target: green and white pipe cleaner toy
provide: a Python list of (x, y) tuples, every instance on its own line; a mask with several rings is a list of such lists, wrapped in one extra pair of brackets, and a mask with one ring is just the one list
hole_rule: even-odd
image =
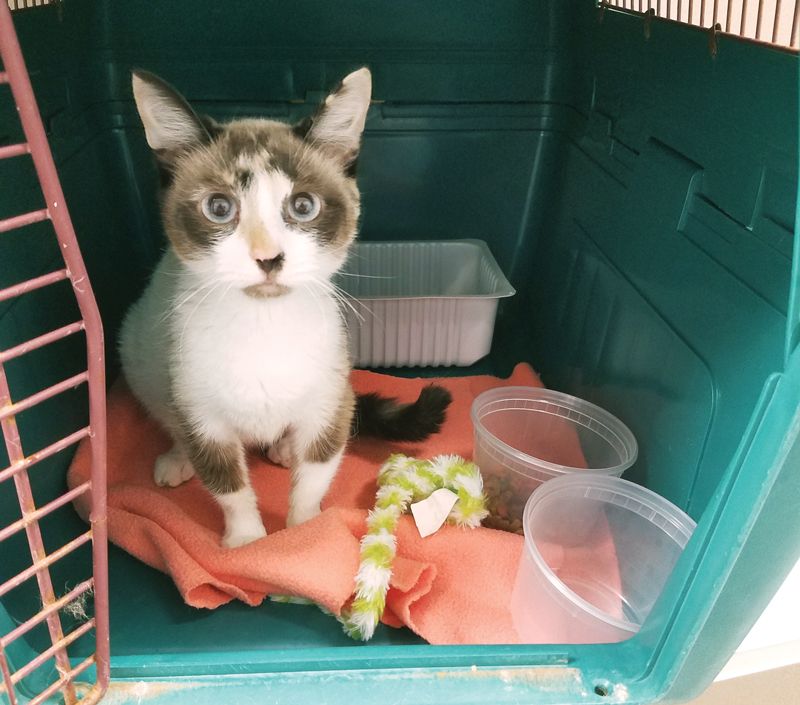
[[(393, 454), (380, 469), (375, 508), (370, 511), (367, 521), (367, 531), (360, 543), (360, 566), (356, 576), (356, 589), (352, 603), (336, 618), (342, 623), (345, 633), (352, 638), (365, 641), (371, 639), (384, 611), (396, 552), (396, 539), (395, 534), (400, 517), (409, 510), (411, 504), (425, 500), (438, 490), (447, 489), (457, 496), (445, 522), (462, 527), (475, 528), (488, 516), (482, 478), (476, 465), (456, 455), (439, 455), (430, 460), (419, 460), (400, 454)], [(275, 602), (299, 604), (315, 604), (310, 600), (300, 597), (273, 595), (269, 598)], [(330, 614), (329, 610), (319, 607), (324, 613)]]
[(435, 490), (446, 489), (458, 496), (445, 522), (462, 527), (476, 528), (488, 514), (481, 475), (475, 464), (455, 455), (441, 455), (429, 460), (419, 460), (399, 454), (391, 455), (379, 472), (375, 507), (369, 514), (366, 533), (360, 542), (360, 567), (356, 577), (356, 589), (353, 601), (340, 617), (344, 630), (351, 638), (366, 641), (372, 637), (384, 611), (396, 550), (396, 529), (400, 517), (409, 510), (410, 504), (427, 499)]

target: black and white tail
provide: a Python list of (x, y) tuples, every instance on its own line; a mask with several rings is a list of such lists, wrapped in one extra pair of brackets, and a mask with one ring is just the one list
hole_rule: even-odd
[(423, 389), (415, 403), (400, 403), (396, 399), (383, 397), (375, 393), (357, 395), (356, 413), (353, 422), (354, 434), (394, 441), (422, 441), (439, 431), (446, 417), (446, 411), (452, 400), (450, 392), (443, 387), (431, 384)]

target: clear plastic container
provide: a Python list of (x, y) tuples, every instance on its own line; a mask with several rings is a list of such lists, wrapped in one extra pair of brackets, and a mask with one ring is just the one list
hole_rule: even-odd
[(512, 596), (511, 609), (515, 627), (522, 641), (529, 643), (604, 643), (621, 641), (634, 635), (647, 617), (695, 528), (695, 521), (667, 500), (651, 491), (621, 478), (584, 474), (564, 476), (547, 482), (534, 492), (526, 504), (523, 521), (525, 541)]
[(482, 472), (493, 514), (505, 515), (513, 529), (521, 533), (522, 515), (528, 498), (540, 484), (550, 479), (577, 471), (599, 475), (619, 476), (636, 461), (638, 451), (636, 439), (626, 425), (604, 409), (574, 396), (548, 389), (531, 387), (501, 387), (485, 391), (474, 400), (471, 412), (474, 429), (474, 460)]
[(353, 300), (344, 310), (348, 328), (351, 355), (357, 367), (376, 367), (470, 365), (490, 353), (499, 298), (513, 296), (515, 291), (504, 275), (485, 242), (478, 240), (454, 240), (449, 241), (391, 242), (361, 242), (354, 245), (347, 263), (337, 278), (336, 284)]

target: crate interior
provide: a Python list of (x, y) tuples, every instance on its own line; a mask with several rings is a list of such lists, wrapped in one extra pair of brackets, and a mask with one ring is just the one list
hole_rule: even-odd
[[(516, 361), (531, 362), (548, 386), (577, 394), (605, 407), (628, 423), (639, 441), (640, 459), (626, 477), (659, 492), (698, 520), (730, 464), (768, 377), (781, 370), (794, 327), (787, 325), (797, 189), (797, 60), (792, 53), (722, 37), (714, 59), (706, 35), (697, 29), (655, 22), (646, 40), (641, 19), (607, 11), (601, 20), (592, 0), (525, 0), (391, 3), (317, 2), (300, 12), (290, 3), (165, 3), (68, 0), (17, 14), (17, 24), (74, 222), (106, 326), (111, 381), (118, 372), (114, 342), (123, 312), (141, 290), (163, 244), (155, 195), (157, 178), (130, 95), (129, 69), (140, 66), (160, 74), (179, 87), (198, 109), (220, 119), (251, 115), (298, 119), (348, 70), (368, 63), (376, 85), (358, 174), (363, 196), (362, 240), (482, 239), (518, 293), (501, 304), (492, 354), (472, 368), (396, 372), (453, 375), (488, 372), (506, 376)], [(310, 607), (266, 603), (256, 609), (235, 603), (208, 613), (184, 606), (170, 579), (112, 547), (110, 572), (112, 648), (115, 658), (236, 653), (237, 663), (273, 658), (264, 652), (354, 646), (333, 620)], [(4, 348), (78, 318), (67, 287), (56, 286), (0, 305), (0, 347)], [(1, 286), (51, 270), (60, 255), (46, 223), (0, 238)], [(8, 367), (12, 391), (18, 399), (83, 369), (82, 339), (44, 348)], [(77, 390), (26, 413), (19, 421), (28, 453), (86, 424), (86, 398)], [(0, 217), (41, 206), (34, 170), (17, 159), (0, 163)], [(69, 450), (40, 465), (31, 473), (37, 502), (62, 493)], [(0, 626), (27, 618), (38, 606), (32, 581), (3, 598)], [(56, 513), (43, 527), (47, 545), (58, 546), (85, 528), (69, 506)], [(89, 577), (88, 550), (55, 565), (56, 589)], [(27, 567), (25, 541), (19, 536), (0, 544), (0, 564), (7, 573)], [(410, 631), (381, 628), (362, 656), (381, 646), (421, 643)], [(6, 93), (0, 95), (1, 143), (19, 141), (14, 113)], [(18, 510), (12, 486), (0, 485), (0, 515), (13, 517)], [(25, 648), (42, 649), (48, 637), (43, 629), (30, 633)], [(70, 654), (89, 653), (92, 642), (83, 640)]]

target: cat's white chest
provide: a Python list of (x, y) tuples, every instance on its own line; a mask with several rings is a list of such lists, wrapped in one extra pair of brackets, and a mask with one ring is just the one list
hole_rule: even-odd
[(236, 292), (217, 301), (210, 302), (185, 320), (176, 320), (173, 330), (173, 360), (177, 391), (197, 414), (195, 421), (212, 426), (206, 429), (216, 435), (224, 433), (226, 425), (240, 437), (256, 442), (271, 443), (299, 416), (310, 411), (324, 397), (336, 367), (340, 364), (343, 336), (335, 303), (299, 293), (269, 300), (255, 300)]

